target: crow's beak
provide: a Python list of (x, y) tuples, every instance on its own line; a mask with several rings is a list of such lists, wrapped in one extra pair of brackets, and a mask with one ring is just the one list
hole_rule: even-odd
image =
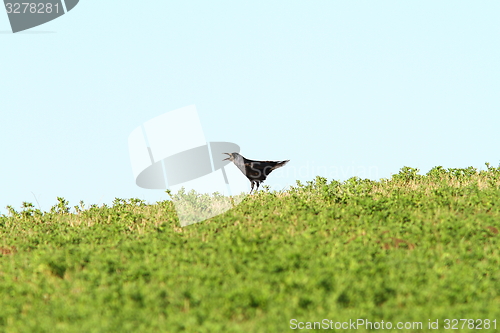
[[(230, 160), (230, 157), (229, 157), (225, 159), (223, 159), (223, 161), (226, 160)], [(228, 153), (227, 153), (222, 153), (230, 156), (232, 155)]]

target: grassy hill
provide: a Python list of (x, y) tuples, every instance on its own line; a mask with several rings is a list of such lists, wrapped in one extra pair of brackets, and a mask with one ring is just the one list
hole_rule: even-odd
[[(425, 175), (419, 175), (418, 170), (404, 167), (390, 179), (375, 181), (352, 178), (344, 182), (330, 181), (320, 177), (284, 192), (262, 191), (248, 197), (239, 205), (223, 214), (200, 223), (180, 228), (171, 200), (148, 205), (136, 199), (116, 199), (112, 207), (80, 206), (71, 209), (63, 198), (48, 212), (41, 212), (28, 202), (18, 211), (9, 206), (9, 215), (0, 217), (0, 331), (23, 332), (282, 332), (321, 325), (326, 329), (359, 322), (356, 332), (370, 331), (368, 321), (380, 328), (402, 324), (401, 332), (428, 332), (430, 321), (442, 331), (453, 326), (463, 331), (481, 327), (485, 333), (500, 328), (500, 169), (488, 166), (488, 170), (434, 168)], [(352, 325), (344, 331), (354, 331)]]

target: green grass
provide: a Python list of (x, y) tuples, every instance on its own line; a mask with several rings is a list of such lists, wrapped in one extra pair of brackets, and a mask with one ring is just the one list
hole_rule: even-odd
[[(73, 214), (64, 198), (48, 212), (42, 212), (26, 202), (19, 212), (9, 206), (9, 215), (0, 217), (0, 332), (291, 332), (291, 318), (301, 322), (316, 322), (328, 319), (337, 322), (364, 319), (374, 322), (423, 322), (423, 329), (403, 329), (398, 332), (427, 332), (429, 319), (439, 322), (439, 332), (444, 331), (445, 319), (495, 319), (500, 330), (500, 169), (488, 166), (488, 170), (435, 168), (425, 175), (419, 175), (418, 170), (406, 167), (390, 179), (375, 181), (352, 178), (344, 182), (328, 181), (321, 177), (283, 192), (262, 191), (248, 197), (237, 207), (209, 220), (181, 228), (170, 200), (147, 206), (138, 199), (116, 199), (112, 207), (76, 207)], [(482, 332), (494, 331), (492, 324)], [(367, 331), (361, 327), (356, 332)]]

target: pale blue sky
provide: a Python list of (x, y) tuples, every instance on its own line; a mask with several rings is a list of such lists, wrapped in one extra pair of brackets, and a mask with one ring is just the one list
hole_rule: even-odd
[(208, 141), (225, 141), (237, 143), (245, 157), (253, 159), (292, 160), (287, 166), (274, 172), (265, 183), (275, 190), (318, 175), (344, 180), (352, 176), (375, 179), (388, 177), (404, 166), (417, 167), (424, 173), (437, 164), (446, 167), (484, 167), (484, 162), (499, 163), (500, 79), (500, 1), (241, 1), (141, 2), (125, 0), (118, 2), (82, 0), (72, 11), (53, 21), (22, 33), (12, 34), (6, 12), (0, 10), (0, 157), (0, 213), (6, 213), (6, 204), (19, 208), (23, 201), (36, 203), (35, 194), (42, 209), (49, 209), (60, 195), (75, 205), (82, 199), (87, 203), (109, 203), (115, 198), (136, 197), (152, 201), (166, 199), (164, 191), (141, 189), (135, 185), (129, 159), (127, 141), (132, 130), (152, 117), (195, 103)]

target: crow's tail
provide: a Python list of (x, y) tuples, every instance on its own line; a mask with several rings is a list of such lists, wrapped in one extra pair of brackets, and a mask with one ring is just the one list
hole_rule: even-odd
[(283, 160), (285, 161), (281, 161), (276, 164), (271, 170), (274, 170), (281, 167), (285, 165), (290, 161), (288, 160)]

